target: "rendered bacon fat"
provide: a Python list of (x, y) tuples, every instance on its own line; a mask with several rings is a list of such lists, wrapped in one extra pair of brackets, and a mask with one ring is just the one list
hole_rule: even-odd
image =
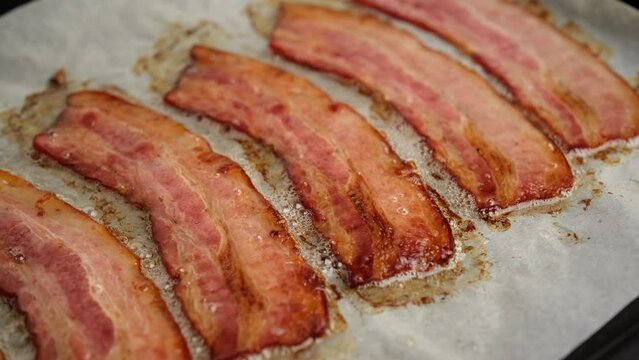
[(286, 5), (281, 8), (279, 20), (271, 37), (271, 49), (290, 59), (355, 80), (371, 90), (379, 93), (384, 100), (390, 103), (417, 132), (424, 136), (436, 159), (444, 165), (457, 180), (460, 185), (473, 195), (479, 208), (485, 210), (508, 207), (524, 201), (551, 198), (570, 188), (573, 182), (572, 172), (560, 151), (513, 107), (492, 90), (486, 82), (474, 73), (440, 53), (428, 49), (410, 34), (369, 16), (359, 16), (346, 12), (305, 5)]
[(506, 84), (520, 103), (539, 117), (563, 141), (567, 148), (594, 148), (610, 140), (631, 138), (639, 135), (639, 97), (624, 80), (613, 73), (606, 65), (587, 50), (545, 22), (513, 4), (500, 0), (356, 0), (412, 22), (437, 33), (456, 44)]
[(202, 47), (193, 47), (192, 52), (193, 64), (186, 69), (174, 89), (164, 98), (174, 106), (205, 115), (216, 121), (231, 125), (268, 145), (285, 161), (288, 172), (305, 205), (313, 212), (315, 225), (329, 241), (336, 256), (348, 268), (353, 286), (377, 280), (382, 280), (409, 270), (427, 270), (434, 264), (443, 264), (453, 255), (454, 245), (449, 226), (430, 198), (411, 165), (403, 162), (396, 156), (382, 136), (349, 106), (333, 102), (322, 91), (303, 79), (255, 60)]
[(150, 213), (153, 235), (170, 275), (179, 280), (175, 289), (189, 318), (211, 347), (214, 358), (228, 358), (259, 351), (270, 346), (293, 345), (323, 334), (328, 323), (326, 301), (320, 280), (299, 255), (292, 239), (283, 225), (280, 217), (257, 191), (239, 166), (227, 158), (212, 152), (207, 142), (161, 114), (101, 92), (81, 92), (70, 95), (67, 100), (68, 106), (49, 133), (39, 135), (34, 141), (35, 147), (87, 177), (95, 179), (145, 207)]
[(4, 171), (0, 171), (0, 292), (16, 297), (19, 309), (26, 314), (28, 327), (35, 341), (38, 359), (134, 359), (143, 358), (166, 359), (187, 359), (189, 355), (183, 338), (154, 285), (140, 273), (138, 260), (101, 225), (51, 194), (37, 189), (27, 182)]

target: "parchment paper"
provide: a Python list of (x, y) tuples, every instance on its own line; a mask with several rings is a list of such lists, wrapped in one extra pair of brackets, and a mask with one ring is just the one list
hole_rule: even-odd
[[(463, 202), (448, 198), (453, 209), (475, 223), (491, 264), (484, 279), (454, 289), (452, 293), (429, 304), (371, 309), (361, 305), (353, 296), (345, 296), (337, 303), (346, 322), (346, 329), (315, 345), (313, 352), (299, 353), (299, 357), (370, 359), (550, 359), (563, 357), (639, 294), (639, 154), (636, 150), (608, 156), (606, 161), (587, 159), (579, 169), (579, 185), (554, 213), (533, 212), (510, 216), (511, 228), (506, 231), (495, 231), (475, 216)], [(153, 42), (174, 22), (193, 25), (200, 20), (212, 20), (231, 36), (220, 36), (219, 47), (262, 59), (305, 76), (339, 100), (351, 104), (387, 135), (401, 157), (416, 161), (426, 181), (447, 198), (455, 193), (429, 176), (414, 136), (396, 122), (380, 120), (371, 110), (370, 99), (328, 77), (269, 56), (265, 39), (255, 32), (243, 10), (250, 1), (195, 0), (185, 1), (155, 0), (119, 0), (101, 1), (41, 0), (18, 9), (0, 19), (0, 110), (21, 106), (25, 95), (41, 90), (46, 79), (58, 68), (64, 67), (74, 79), (89, 79), (95, 84), (115, 84), (142, 101), (188, 125), (189, 129), (206, 135), (215, 149), (236, 160), (245, 168), (257, 186), (291, 222), (286, 210), (295, 208), (295, 199), (280, 195), (266, 184), (235, 140), (242, 137), (205, 122), (199, 122), (163, 107), (158, 95), (148, 91), (149, 78), (132, 75), (131, 68), (140, 56), (150, 53)], [(148, 244), (144, 213), (126, 204), (121, 198), (59, 168), (43, 168), (31, 159), (24, 147), (14, 145), (4, 132), (0, 137), (0, 166), (62, 196), (65, 200), (125, 235), (142, 239), (140, 245), (130, 239), (128, 244), (139, 255), (156, 261), (156, 249)], [(565, 0), (544, 2), (559, 23), (570, 20), (612, 50), (607, 60), (616, 72), (633, 82), (639, 67), (639, 12), (615, 0)], [(4, 301), (0, 305), (0, 345), (10, 358), (31, 358), (34, 354), (18, 317)], [(435, 37), (398, 21), (434, 47), (472, 64)], [(108, 200), (118, 219), (102, 216), (106, 212), (89, 193)], [(146, 274), (155, 272), (146, 260)], [(330, 278), (329, 269), (320, 269)]]

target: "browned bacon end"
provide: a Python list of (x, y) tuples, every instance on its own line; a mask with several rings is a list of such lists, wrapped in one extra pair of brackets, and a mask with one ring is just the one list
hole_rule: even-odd
[(0, 171), (0, 292), (16, 297), (19, 309), (26, 315), (28, 328), (34, 338), (38, 359), (82, 359), (86, 358), (113, 359), (136, 358), (172, 359), (188, 359), (189, 355), (183, 338), (154, 285), (141, 274), (138, 260), (101, 225), (51, 194), (37, 189), (27, 182), (4, 171)]
[(488, 83), (471, 71), (444, 55), (426, 47), (410, 33), (396, 28), (373, 17), (308, 5), (285, 4), (281, 7), (279, 19), (271, 36), (270, 45), (275, 52), (289, 59), (354, 80), (382, 96), (426, 140), (436, 159), (445, 167), (461, 186), (473, 196), (480, 210), (502, 209), (527, 201), (554, 198), (573, 186), (573, 176), (567, 161), (557, 147), (528, 121), (521, 113), (493, 90)]
[(348, 105), (333, 102), (326, 94), (302, 78), (252, 59), (196, 45), (192, 50), (193, 62), (183, 73), (174, 89), (165, 96), (167, 102), (179, 108), (206, 116), (213, 120), (233, 126), (267, 145), (285, 161), (289, 175), (304, 204), (313, 212), (315, 226), (330, 243), (333, 251), (349, 272), (351, 284), (355, 286), (386, 279), (410, 271), (426, 271), (434, 266), (447, 263), (454, 251), (453, 239), (447, 222), (429, 196), (413, 167), (399, 159), (382, 136)]
[(213, 152), (206, 141), (165, 116), (103, 92), (85, 91), (68, 96), (68, 105), (51, 130), (34, 138), (34, 147), (89, 178), (95, 179), (148, 210), (151, 218), (153, 237), (158, 244), (162, 258), (171, 276), (179, 280), (175, 290), (190, 320), (209, 345), (215, 358), (229, 358), (260, 351), (268, 347), (295, 345), (324, 334), (328, 326), (327, 307), (322, 281), (300, 256), (279, 215), (257, 191), (240, 167), (229, 159)]

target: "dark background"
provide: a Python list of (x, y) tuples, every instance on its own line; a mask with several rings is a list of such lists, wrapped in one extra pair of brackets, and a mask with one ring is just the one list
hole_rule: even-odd
[[(596, 333), (582, 344), (566, 357), (566, 360), (601, 360), (605, 359), (616, 360), (639, 360), (639, 297), (630, 304), (606, 324)], [(31, 0), (0, 0), (0, 15), (1, 15), (22, 4), (29, 2)], [(630, 0), (623, 1), (637, 8), (638, 4), (633, 4)], [(591, 0), (594, 1), (616, 1), (614, 0)]]

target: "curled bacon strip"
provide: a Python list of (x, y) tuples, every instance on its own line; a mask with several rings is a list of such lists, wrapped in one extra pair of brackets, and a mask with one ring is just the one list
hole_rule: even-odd
[(326, 301), (321, 280), (300, 256), (279, 215), (257, 191), (240, 167), (229, 159), (213, 152), (205, 141), (163, 115), (105, 93), (85, 91), (68, 96), (68, 106), (50, 131), (34, 138), (35, 147), (83, 175), (97, 180), (146, 208), (150, 213), (154, 240), (158, 243), (162, 258), (171, 276), (180, 280), (175, 289), (189, 319), (211, 347), (214, 357), (222, 359), (260, 351), (266, 347), (298, 344), (309, 338), (323, 335), (328, 324)]
[(510, 89), (521, 104), (539, 117), (563, 142), (568, 149), (597, 147), (610, 140), (631, 138), (639, 135), (639, 97), (624, 80), (612, 72), (606, 65), (587, 50), (545, 22), (515, 5), (501, 0), (355, 0), (360, 3), (365, 4), (399, 17), (432, 31), (451, 41), (474, 58), (490, 72), (502, 80)]
[(19, 309), (26, 314), (28, 327), (34, 338), (38, 359), (121, 359), (128, 358), (187, 359), (189, 355), (183, 338), (154, 285), (140, 273), (138, 260), (101, 225), (51, 194), (37, 189), (27, 182), (4, 171), (0, 171), (0, 292), (16, 297)]
[(473, 195), (479, 208), (485, 210), (508, 207), (525, 201), (551, 198), (572, 187), (573, 177), (569, 165), (560, 151), (518, 111), (502, 98), (479, 76), (442, 54), (427, 48), (412, 35), (370, 16), (360, 16), (347, 12), (313, 6), (288, 4), (281, 7), (279, 20), (271, 36), (270, 46), (273, 50), (289, 59), (357, 81), (366, 87), (380, 94), (383, 99), (392, 105), (415, 130), (425, 138), (436, 159), (443, 164), (456, 179), (460, 185)]
[(165, 96), (166, 101), (179, 108), (205, 115), (213, 120), (233, 126), (268, 145), (286, 162), (288, 172), (305, 205), (313, 211), (316, 227), (330, 242), (334, 253), (349, 271), (351, 284), (358, 285), (387, 278), (409, 270), (427, 270), (434, 264), (443, 264), (453, 255), (454, 245), (448, 224), (430, 198), (412, 166), (400, 160), (382, 136), (348, 105), (333, 102), (327, 95), (304, 79), (252, 59), (197, 46), (192, 49), (193, 63), (184, 71), (174, 89)]

